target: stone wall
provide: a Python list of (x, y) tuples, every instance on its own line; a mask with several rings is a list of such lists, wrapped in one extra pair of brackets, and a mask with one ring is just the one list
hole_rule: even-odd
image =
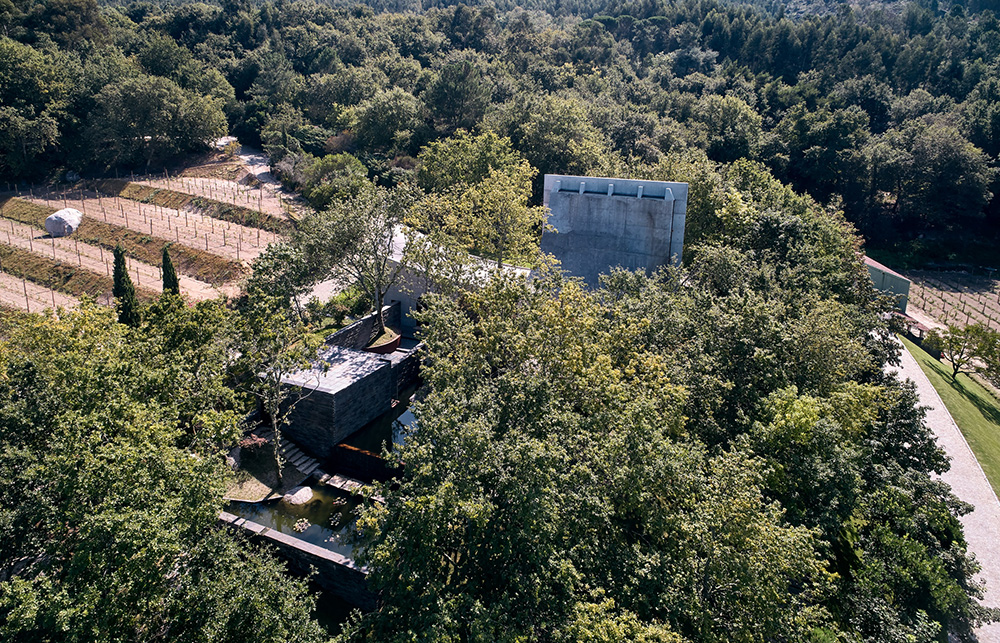
[[(310, 455), (322, 459), (328, 459), (336, 446), (350, 435), (390, 410), (400, 391), (419, 381), (420, 351), (418, 341), (404, 336), (400, 349), (390, 355), (378, 355), (357, 350), (351, 346), (366, 342), (376, 322), (372, 314), (331, 336), (319, 355), (328, 367), (297, 372), (282, 379), (285, 384), (294, 387), (286, 404), (292, 407), (284, 434)], [(398, 326), (401, 320), (401, 305), (397, 302), (384, 308), (387, 324)]]
[(271, 529), (226, 512), (220, 512), (220, 523), (231, 529), (248, 537), (252, 542), (268, 544), (275, 547), (293, 571), (307, 575), (314, 567), (318, 573), (314, 579), (320, 586), (353, 605), (367, 611), (374, 610), (377, 606), (377, 598), (368, 588), (366, 579), (367, 573), (364, 569), (357, 566), (354, 561), (340, 554), (311, 544), (289, 535)]
[(331, 351), (348, 353), (346, 362), (324, 375), (317, 374), (315, 387), (304, 376), (301, 393), (291, 394), (300, 396), (290, 415), (285, 434), (300, 447), (315, 457), (327, 459), (336, 446), (350, 435), (389, 410), (396, 392), (396, 378), (390, 361), (371, 354), (334, 347)]
[(420, 382), (420, 367), (424, 343), (419, 343), (406, 354), (402, 356), (397, 357), (398, 354), (393, 354), (390, 358), (393, 374), (396, 384), (396, 392), (395, 396), (398, 400), (400, 392)]
[[(331, 335), (326, 340), (326, 344), (330, 346), (337, 346), (357, 350), (362, 350), (374, 339), (377, 328), (376, 314), (373, 312)], [(399, 329), (401, 322), (401, 307), (399, 301), (383, 307), (383, 313), (386, 325)]]

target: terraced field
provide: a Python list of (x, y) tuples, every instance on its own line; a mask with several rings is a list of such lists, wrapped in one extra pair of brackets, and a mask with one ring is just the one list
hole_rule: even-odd
[[(0, 193), (0, 305), (38, 312), (47, 307), (74, 306), (83, 294), (109, 304), (114, 247), (119, 244), (126, 250), (128, 270), (142, 297), (151, 298), (162, 292), (161, 253), (166, 245), (180, 277), (181, 294), (194, 301), (235, 294), (251, 262), (271, 243), (281, 239), (293, 227), (286, 206), (273, 188), (263, 189), (220, 178), (186, 177), (166, 177), (129, 181), (116, 180), (94, 181), (62, 189), (34, 187), (23, 193)], [(68, 237), (52, 238), (43, 230), (46, 216), (67, 206), (85, 213), (81, 227)], [(247, 182), (247, 173), (239, 179)]]
[(978, 276), (963, 272), (911, 271), (905, 274), (912, 282), (909, 299), (909, 307), (916, 307), (928, 317), (943, 325), (952, 324), (963, 326), (972, 323), (981, 323), (996, 330), (1000, 330), (1000, 280), (985, 276)]

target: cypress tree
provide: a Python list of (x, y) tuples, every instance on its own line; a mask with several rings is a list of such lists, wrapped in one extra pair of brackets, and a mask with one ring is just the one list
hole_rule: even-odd
[(172, 263), (168, 249), (168, 245), (164, 245), (162, 252), (162, 268), (163, 290), (164, 294), (171, 293), (176, 295), (180, 295), (179, 280), (176, 271)]
[(113, 295), (116, 301), (116, 306), (120, 323), (133, 327), (138, 327), (140, 319), (135, 288), (127, 271), (124, 250), (120, 244), (114, 248), (114, 274)]

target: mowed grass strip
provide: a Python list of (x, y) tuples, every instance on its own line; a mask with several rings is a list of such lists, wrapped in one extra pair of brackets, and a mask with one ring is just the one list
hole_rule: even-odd
[[(240, 277), (245, 271), (239, 262), (205, 251), (179, 244), (174, 241), (151, 236), (131, 229), (85, 216), (80, 226), (73, 236), (78, 241), (111, 249), (120, 244), (124, 249), (127, 255), (150, 265), (160, 266), (162, 262), (162, 248), (169, 244), (171, 257), (176, 270), (180, 273), (214, 285), (228, 283)], [(17, 198), (0, 199), (0, 216), (43, 229), (46, 217), (57, 210)]]
[(120, 179), (107, 179), (90, 183), (90, 187), (104, 194), (177, 210), (189, 205), (210, 217), (249, 227), (257, 228), (284, 235), (292, 230), (291, 221), (252, 209), (165, 188), (159, 188), (134, 183)]
[[(19, 277), (56, 291), (79, 297), (86, 295), (96, 298), (111, 294), (113, 288), (113, 279), (79, 266), (58, 261), (21, 249), (0, 243), (0, 262), (3, 272)], [(159, 293), (148, 288), (136, 286), (136, 292), (139, 300), (148, 301), (157, 298)]]
[(916, 360), (933, 385), (964, 436), (995, 492), (1000, 496), (1000, 405), (995, 397), (979, 383), (964, 373), (960, 374), (954, 381), (951, 377), (951, 368), (905, 338), (901, 338), (907, 349)]

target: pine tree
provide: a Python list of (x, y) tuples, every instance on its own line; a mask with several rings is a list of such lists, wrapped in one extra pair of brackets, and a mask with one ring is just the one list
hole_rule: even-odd
[(179, 279), (170, 257), (168, 250), (168, 246), (164, 246), (162, 253), (162, 270), (163, 290), (164, 294), (171, 293), (175, 295), (180, 295)]
[(114, 248), (114, 275), (113, 293), (116, 303), (120, 323), (135, 327), (139, 325), (140, 317), (135, 289), (127, 270), (124, 250), (120, 244)]

